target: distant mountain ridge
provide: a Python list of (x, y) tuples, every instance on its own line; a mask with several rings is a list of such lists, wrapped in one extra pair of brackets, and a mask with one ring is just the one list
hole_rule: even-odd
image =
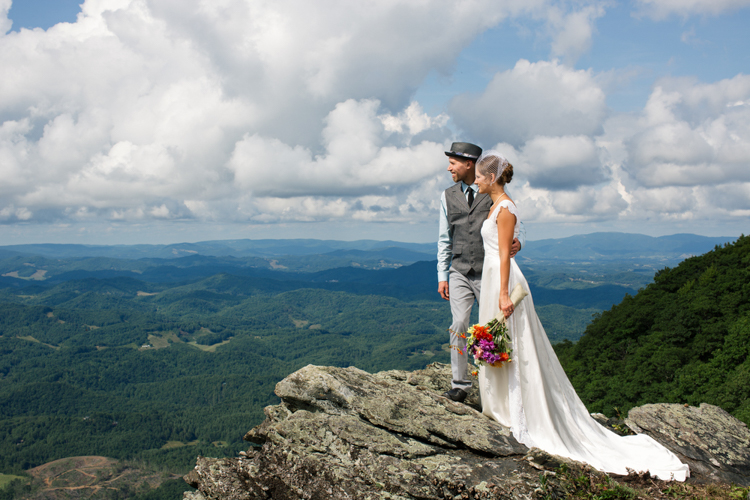
[(33, 244), (0, 246), (0, 252), (8, 251), (23, 254), (33, 254), (52, 258), (101, 257), (133, 259), (146, 258), (158, 258), (171, 259), (194, 255), (224, 257), (228, 256), (239, 257), (274, 257), (290, 255), (316, 255), (350, 251), (392, 253), (394, 248), (418, 254), (434, 255), (436, 246), (432, 243), (416, 243), (369, 240), (346, 241), (306, 239), (270, 239), (256, 240), (244, 239), (242, 240), (222, 240), (191, 243), (180, 243), (164, 245), (90, 245), (68, 244)]
[(678, 234), (656, 237), (632, 233), (600, 232), (573, 236), (566, 238), (529, 241), (520, 256), (526, 259), (563, 260), (582, 260), (649, 259), (660, 258), (670, 261), (680, 261), (692, 256), (704, 254), (718, 245), (734, 242), (738, 237), (709, 237), (691, 234)]
[[(0, 246), (0, 259), (20, 254), (32, 254), (50, 258), (104, 257), (126, 259), (158, 258), (173, 259), (194, 255), (235, 258), (328, 255), (335, 257), (357, 257), (365, 259), (387, 259), (410, 263), (422, 260), (434, 260), (436, 253), (436, 243), (415, 243), (391, 241), (363, 240), (352, 241), (301, 239), (265, 239), (259, 240), (240, 239), (236, 240), (220, 240), (162, 245), (90, 245), (68, 244), (33, 244)], [(662, 258), (670, 260), (681, 260), (690, 256), (703, 254), (716, 246), (735, 241), (737, 237), (710, 237), (691, 234), (679, 234), (657, 237), (638, 234), (611, 232), (599, 232), (556, 239), (529, 240), (521, 255), (524, 259), (567, 260)]]

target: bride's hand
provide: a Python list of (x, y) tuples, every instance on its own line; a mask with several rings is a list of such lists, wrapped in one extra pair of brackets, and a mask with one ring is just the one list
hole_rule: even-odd
[(501, 294), (499, 301), (499, 306), (505, 317), (507, 318), (512, 314), (514, 310), (514, 306), (508, 295)]

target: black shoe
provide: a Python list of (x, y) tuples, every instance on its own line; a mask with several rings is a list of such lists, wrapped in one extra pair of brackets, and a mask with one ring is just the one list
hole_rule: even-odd
[(459, 388), (454, 388), (442, 394), (443, 396), (452, 400), (453, 401), (461, 403), (465, 400), (468, 394), (467, 392)]

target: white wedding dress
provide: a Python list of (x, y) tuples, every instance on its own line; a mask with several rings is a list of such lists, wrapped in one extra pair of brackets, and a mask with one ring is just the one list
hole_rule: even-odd
[[(602, 426), (592, 418), (573, 388), (561, 366), (534, 309), (532, 298), (530, 294), (521, 301), (507, 321), (513, 351), (510, 362), (501, 367), (481, 367), (479, 381), (483, 413), (510, 429), (517, 440), (529, 447), (536, 447), (551, 453), (587, 463), (602, 471), (625, 475), (628, 468), (637, 471), (647, 471), (661, 479), (684, 481), (689, 475), (689, 469), (674, 454), (646, 435), (620, 436)], [(515, 237), (520, 229), (516, 206), (508, 200), (503, 200), (484, 223), (481, 231), (485, 253), (479, 308), (479, 324), (486, 324), (499, 313), (500, 265), (496, 219), (501, 210), (507, 210), (516, 216)], [(509, 291), (519, 282), (527, 292), (529, 287), (515, 260), (510, 259)]]

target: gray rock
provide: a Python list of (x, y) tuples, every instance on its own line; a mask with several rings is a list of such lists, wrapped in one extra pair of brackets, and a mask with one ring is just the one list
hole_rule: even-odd
[[(184, 478), (207, 499), (265, 499), (288, 500), (311, 499), (500, 499), (563, 498), (567, 487), (554, 473), (560, 467), (592, 473), (589, 466), (520, 445), (506, 429), (477, 411), (478, 395), (474, 389), (466, 406), (439, 396), (450, 387), (450, 366), (435, 363), (415, 372), (393, 371), (370, 374), (359, 369), (307, 366), (284, 379), (275, 387), (282, 404), (265, 408), (266, 421), (248, 432), (245, 439), (257, 445), (236, 458), (215, 459), (200, 457), (194, 470)], [(696, 427), (702, 420), (720, 418), (714, 425), (723, 428), (731, 423), (729, 415), (712, 412), (697, 413), (691, 421), (676, 426), (671, 434), (659, 431), (682, 407), (678, 405), (651, 405), (631, 411), (628, 424), (638, 432), (647, 432), (673, 450), (691, 458), (691, 467), (707, 480), (725, 480), (721, 472), (736, 468), (734, 483), (747, 484), (746, 456), (735, 450), (748, 445), (739, 434), (730, 433), (714, 442), (710, 433), (698, 433), (686, 441), (684, 425)], [(728, 454), (721, 455), (718, 447), (733, 440)], [(709, 455), (699, 453), (695, 450), (712, 450)]]
[[(393, 377), (393, 371), (373, 375), (353, 367), (344, 369), (331, 367), (319, 367), (310, 365), (292, 374), (277, 384), (275, 392), (291, 410), (307, 410), (334, 415), (351, 415), (364, 420), (373, 426), (416, 439), (448, 448), (466, 448), (493, 456), (504, 456), (526, 452), (526, 448), (515, 440), (508, 429), (498, 424), (467, 405), (454, 402), (429, 389), (427, 385), (412, 385)], [(245, 438), (251, 440), (253, 436)]]
[(691, 474), (698, 481), (733, 483), (750, 487), (750, 431), (745, 424), (717, 406), (704, 403), (697, 407), (674, 404), (650, 404), (631, 409), (625, 422), (635, 432), (649, 435), (677, 454), (679, 458), (690, 466)]
[[(451, 401), (439, 395), (450, 387), (450, 369), (445, 365), (434, 364), (417, 372), (392, 371), (370, 374), (359, 369), (307, 366), (278, 383), (275, 391), (283, 403), (265, 408), (266, 420), (246, 434), (245, 439), (259, 445), (235, 459), (198, 458), (196, 468), (184, 478), (208, 499), (363, 499), (374, 498), (406, 499), (451, 498), (464, 494), (468, 498), (532, 498), (539, 487), (539, 471), (524, 457), (528, 450), (514, 439), (508, 430), (469, 406)], [(473, 390), (469, 402), (477, 406), (479, 397)]]
[(200, 491), (188, 491), (183, 493), (183, 500), (205, 500), (205, 496), (200, 493)]
[(631, 429), (627, 427), (624, 420), (614, 418), (610, 418), (605, 415), (601, 413), (592, 413), (591, 416), (601, 425), (613, 432), (617, 434), (622, 436), (635, 434)]

